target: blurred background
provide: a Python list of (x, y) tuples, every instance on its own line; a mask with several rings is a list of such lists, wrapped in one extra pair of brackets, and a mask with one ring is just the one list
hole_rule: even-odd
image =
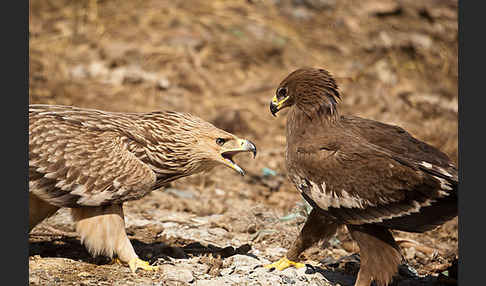
[[(285, 138), (285, 110), (276, 119), (270, 115), (268, 104), (281, 80), (293, 70), (305, 66), (325, 68), (336, 78), (343, 99), (339, 107), (342, 114), (351, 114), (402, 126), (416, 137), (441, 149), (458, 163), (458, 44), (457, 1), (441, 0), (416, 1), (412, 0), (246, 0), (223, 1), (219, 0), (168, 1), (142, 0), (125, 1), (103, 0), (31, 0), (29, 13), (29, 103), (70, 105), (114, 111), (144, 112), (165, 109), (193, 113), (223, 129), (255, 142), (259, 150), (256, 160), (244, 155), (235, 158), (249, 174), (243, 178), (226, 168), (217, 168), (208, 173), (186, 178), (173, 183), (168, 192), (155, 192), (146, 199), (127, 204), (127, 217), (141, 215), (149, 219), (156, 217), (159, 210), (199, 216), (220, 215), (230, 237), (250, 237), (267, 229), (278, 230), (253, 241), (253, 248), (287, 247), (301, 228), (302, 219), (279, 220), (283, 215), (293, 214), (301, 201), (300, 195), (287, 180), (284, 162)], [(423, 243), (443, 249), (445, 258), (457, 255), (457, 218), (424, 238), (412, 237)], [(436, 273), (443, 268), (412, 252), (409, 258), (420, 273)], [(331, 249), (352, 253), (354, 248), (346, 249), (347, 234), (341, 231)], [(318, 260), (336, 251), (318, 249), (305, 257)], [(67, 231), (72, 227), (53, 217), (49, 223)], [(139, 233), (152, 243), (158, 240), (148, 234)], [(262, 217), (263, 212), (274, 219)], [(268, 260), (275, 255), (266, 253)], [(33, 254), (42, 254), (38, 248)]]

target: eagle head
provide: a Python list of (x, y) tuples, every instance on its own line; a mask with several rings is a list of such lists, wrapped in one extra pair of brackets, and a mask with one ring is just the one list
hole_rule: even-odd
[[(236, 171), (243, 176), (245, 171), (232, 159), (237, 154), (243, 152), (251, 152), (255, 158), (257, 150), (255, 144), (248, 140), (239, 138), (235, 135), (218, 128), (206, 121), (198, 117), (186, 113), (168, 112), (152, 113), (150, 122), (146, 124), (147, 126), (146, 138), (152, 138), (150, 146), (146, 149), (150, 153), (148, 157), (153, 160), (152, 165), (166, 173), (169, 171), (181, 174), (185, 176), (209, 170), (219, 165), (223, 165)], [(155, 126), (159, 128), (152, 128)]]
[(314, 112), (324, 112), (330, 114), (336, 114), (336, 110), (337, 100), (341, 99), (339, 94), (337, 85), (330, 73), (323, 69), (311, 68), (302, 68), (294, 71), (287, 76), (280, 84), (276, 90), (276, 94), (272, 99), (270, 103), (270, 111), (275, 117), (277, 112), (287, 107), (296, 106), (310, 116)]
[(239, 138), (237, 136), (213, 126), (210, 126), (208, 131), (200, 133), (199, 137), (195, 145), (195, 149), (198, 149), (198, 154), (204, 156), (207, 161), (206, 167), (210, 168), (221, 164), (230, 168), (236, 171), (241, 175), (245, 175), (245, 171), (233, 160), (233, 156), (242, 152), (251, 152), (255, 158), (257, 150), (255, 144), (248, 140)]

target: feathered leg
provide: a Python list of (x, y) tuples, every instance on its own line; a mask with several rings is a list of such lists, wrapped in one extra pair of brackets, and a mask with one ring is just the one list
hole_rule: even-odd
[(139, 268), (146, 270), (156, 270), (158, 267), (151, 266), (146, 262), (138, 258), (126, 234), (125, 227), (123, 209), (121, 204), (108, 206), (72, 208), (72, 217), (76, 224), (76, 230), (81, 237), (81, 241), (92, 255), (104, 255), (112, 258), (115, 254), (121, 262), (128, 264), (133, 273)]
[(346, 225), (352, 237), (357, 243), (360, 249), (360, 255), (361, 263), (355, 286), (369, 286), (373, 280), (380, 286), (387, 286), (392, 280), (394, 275), (397, 273), (399, 264), (402, 262), (402, 256), (398, 246), (389, 230), (380, 226), (368, 225)]
[(29, 193), (29, 232), (39, 223), (43, 221), (46, 218), (54, 214), (59, 208), (44, 201), (40, 199), (32, 193)]
[(319, 241), (323, 241), (328, 239), (336, 233), (338, 225), (327, 218), (314, 209), (313, 209), (309, 215), (299, 235), (287, 253), (287, 255), (276, 262), (265, 266), (265, 268), (275, 268), (279, 270), (283, 270), (291, 266), (299, 268), (306, 265), (302, 263), (294, 262), (299, 260), (299, 255), (304, 251)]

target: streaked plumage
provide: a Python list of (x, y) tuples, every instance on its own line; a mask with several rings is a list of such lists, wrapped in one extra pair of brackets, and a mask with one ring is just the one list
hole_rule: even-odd
[(296, 260), (300, 253), (318, 241), (332, 236), (338, 225), (345, 224), (360, 248), (361, 267), (356, 284), (360, 286), (369, 285), (373, 279), (380, 285), (387, 285), (395, 274), (402, 257), (389, 229), (416, 232), (428, 231), (457, 216), (457, 194), (458, 176), (457, 169), (445, 154), (433, 147), (414, 138), (402, 128), (354, 116), (340, 116), (337, 107), (340, 97), (335, 81), (329, 73), (323, 69), (304, 68), (295, 71), (286, 77), (279, 86), (270, 106), (272, 115), (286, 107), (290, 108), (287, 116), (286, 139), (287, 143), (286, 162), (289, 178), (307, 201), (312, 205), (313, 209), (301, 233), (287, 255), (290, 260)]
[(120, 113), (64, 106), (42, 105), (29, 105), (29, 165), (30, 229), (61, 207), (72, 207), (72, 215), (83, 242), (93, 255), (102, 254), (109, 256), (117, 255), (123, 263), (133, 261), (130, 266), (134, 272), (138, 268), (151, 268), (134, 264), (138, 259), (125, 233), (122, 206), (123, 202), (138, 199), (165, 184), (179, 178), (207, 170), (221, 164), (232, 168), (242, 174), (243, 170), (231, 159), (235, 154), (242, 151), (256, 153), (256, 147), (249, 141), (240, 139), (229, 133), (219, 129), (197, 117), (188, 114), (169, 111), (145, 113)]

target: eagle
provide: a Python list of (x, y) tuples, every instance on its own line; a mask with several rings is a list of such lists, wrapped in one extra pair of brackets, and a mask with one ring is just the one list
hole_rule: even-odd
[(244, 170), (234, 162), (233, 156), (241, 152), (252, 152), (256, 157), (256, 147), (251, 141), (239, 138), (191, 114), (171, 111), (161, 111), (145, 113), (130, 113), (112, 112), (68, 106), (34, 104), (29, 106), (29, 232), (39, 223), (63, 207), (70, 208), (76, 231), (80, 235), (81, 241), (93, 256), (104, 255), (129, 266), (133, 273), (138, 269), (157, 270), (157, 266), (152, 266), (138, 257), (126, 234), (123, 210), (123, 202), (139, 199), (156, 189), (170, 182), (183, 177), (209, 170), (216, 166), (222, 165), (230, 168), (244, 176)]
[(403, 258), (390, 230), (420, 233), (431, 230), (456, 216), (458, 211), (457, 202), (458, 170), (448, 156), (434, 147), (417, 139), (400, 127), (350, 115), (340, 115), (337, 106), (341, 98), (336, 82), (328, 71), (318, 68), (301, 68), (290, 73), (279, 85), (270, 103), (270, 110), (273, 116), (282, 109), (289, 108), (286, 124), (286, 153), (285, 158), (288, 177), (312, 208), (299, 235), (283, 258), (265, 267), (281, 270), (291, 266), (301, 267), (305, 265), (298, 262), (298, 255), (319, 241), (326, 241), (335, 234), (339, 226), (345, 225), (351, 236), (359, 246), (361, 263), (355, 286), (369, 286), (374, 280), (378, 286), (386, 286), (391, 282)]

